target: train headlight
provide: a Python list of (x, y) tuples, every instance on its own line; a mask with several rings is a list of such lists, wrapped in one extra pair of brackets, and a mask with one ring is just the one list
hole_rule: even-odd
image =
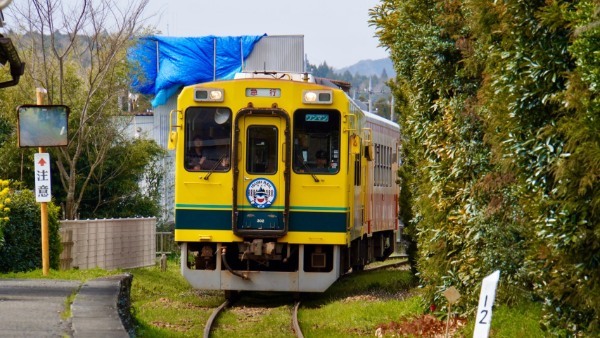
[(306, 104), (331, 104), (333, 101), (333, 90), (304, 90), (303, 95), (302, 102)]
[(213, 90), (209, 92), (209, 96), (211, 100), (220, 101), (222, 101), (223, 95), (222, 91), (217, 90)]
[(304, 95), (304, 103), (312, 103), (316, 102), (317, 98), (317, 94), (314, 92), (305, 92)]
[(204, 102), (223, 102), (224, 98), (224, 93), (223, 89), (215, 88), (196, 88), (195, 90), (194, 97), (195, 101)]

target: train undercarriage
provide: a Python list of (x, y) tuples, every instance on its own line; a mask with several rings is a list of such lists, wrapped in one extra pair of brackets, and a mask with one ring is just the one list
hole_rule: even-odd
[(292, 244), (257, 238), (234, 243), (208, 243), (196, 242), (182, 243), (181, 248), (182, 255), (181, 262), (182, 273), (192, 286), (199, 289), (217, 289), (233, 291), (278, 291), (301, 292), (323, 292), (342, 275), (350, 270), (359, 271), (367, 264), (376, 260), (385, 260), (394, 250), (394, 231), (382, 231), (369, 236), (354, 239), (349, 246), (332, 245)]

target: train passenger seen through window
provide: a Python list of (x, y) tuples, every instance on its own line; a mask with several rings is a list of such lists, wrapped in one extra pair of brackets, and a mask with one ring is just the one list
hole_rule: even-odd
[(185, 166), (186, 170), (191, 171), (228, 171), (230, 167), (231, 145), (231, 111), (227, 108), (201, 107), (189, 107), (185, 113), (186, 138)]
[(301, 174), (322, 173), (335, 174), (339, 171), (340, 155), (340, 113), (336, 110), (313, 110), (303, 109), (295, 112), (294, 117), (293, 144), (293, 168), (294, 172)]

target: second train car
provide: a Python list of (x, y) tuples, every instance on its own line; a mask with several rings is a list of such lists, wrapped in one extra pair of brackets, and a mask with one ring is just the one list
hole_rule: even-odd
[(256, 291), (323, 292), (343, 274), (351, 269), (360, 270), (370, 261), (386, 259), (394, 250), (396, 232), (398, 228), (398, 193), (397, 177), (400, 132), (397, 124), (360, 109), (344, 90), (330, 81), (316, 78), (309, 74), (265, 73), (240, 73), (232, 80), (210, 82), (185, 87), (178, 96), (177, 110), (171, 112), (170, 148), (176, 148), (175, 181), (175, 241), (181, 245), (181, 272), (192, 286), (199, 289), (234, 291)]

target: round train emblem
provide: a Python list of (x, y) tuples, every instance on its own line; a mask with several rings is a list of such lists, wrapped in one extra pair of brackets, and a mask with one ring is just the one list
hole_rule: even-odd
[(270, 180), (263, 178), (257, 178), (250, 182), (248, 186), (246, 191), (246, 195), (247, 199), (252, 206), (256, 208), (267, 208), (271, 206), (274, 201), (276, 197), (276, 189), (274, 185)]

